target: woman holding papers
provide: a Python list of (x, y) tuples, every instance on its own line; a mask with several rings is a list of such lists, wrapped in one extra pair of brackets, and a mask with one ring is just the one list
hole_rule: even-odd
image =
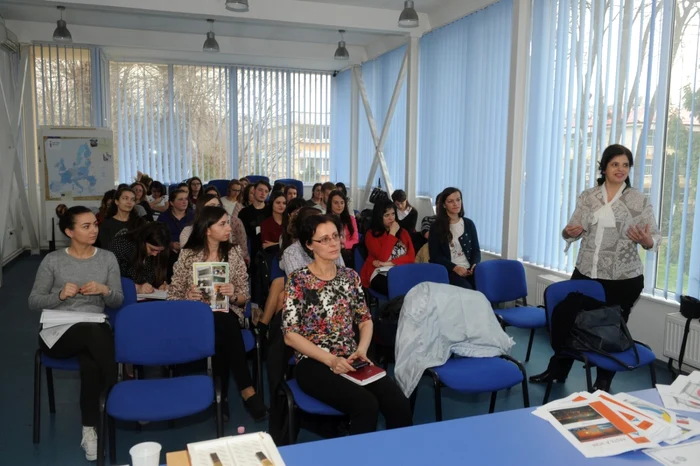
[[(575, 210), (562, 233), (564, 240), (570, 244), (580, 239), (582, 243), (579, 249), (576, 265), (571, 279), (597, 280), (605, 290), (607, 306), (619, 305), (626, 321), (644, 286), (643, 266), (638, 253), (638, 245), (647, 250), (655, 250), (661, 238), (651, 204), (645, 195), (630, 186), (629, 173), (633, 163), (632, 151), (622, 145), (614, 144), (604, 150), (600, 163), (600, 176), (595, 187), (586, 190), (578, 197)], [(572, 365), (572, 360), (551, 359), (548, 369), (543, 373), (530, 377), (530, 381), (538, 383), (565, 379)], [(599, 369), (594, 387), (603, 390), (609, 390), (614, 373)]]
[[(70, 239), (70, 247), (49, 253), (39, 267), (29, 299), (29, 307), (34, 310), (45, 309), (71, 311), (101, 315), (106, 307), (117, 308), (122, 304), (123, 296), (117, 260), (111, 252), (94, 247), (98, 234), (97, 219), (90, 209), (81, 205), (69, 208), (59, 221), (60, 230)], [(113, 335), (108, 323), (79, 322), (43, 330), (39, 343), (43, 352), (50, 357), (61, 358), (77, 357), (81, 366), (80, 375), (81, 380), (80, 403), (83, 431), (81, 445), (88, 460), (95, 461), (97, 454), (97, 437), (96, 430), (99, 414), (99, 399), (101, 392), (116, 383), (117, 376)], [(48, 329), (54, 338), (46, 342)]]
[[(375, 431), (379, 411), (383, 414), (388, 429), (412, 425), (412, 416), (408, 400), (391, 378), (384, 377), (363, 386), (357, 384), (340, 375), (356, 371), (353, 365), (362, 362), (371, 363), (367, 357), (367, 350), (372, 338), (373, 324), (365, 302), (359, 277), (354, 270), (336, 265), (335, 260), (340, 256), (342, 226), (336, 217), (321, 215), (309, 217), (299, 231), (299, 241), (315, 260), (289, 277), (286, 289), (286, 299), (283, 311), (283, 329), (285, 342), (296, 351), (297, 363), (295, 373), (299, 386), (308, 394), (350, 416), (350, 435)], [(354, 339), (353, 323), (359, 327), (359, 344)]]
[(163, 290), (167, 289), (168, 268), (170, 252), (170, 231), (165, 224), (158, 222), (151, 222), (137, 229), (115, 238), (112, 244), (112, 250), (118, 262), (121, 276), (132, 280), (136, 286), (137, 294), (151, 294), (155, 289)]
[(224, 419), (228, 420), (229, 412), (227, 397), (228, 389), (229, 369), (233, 375), (246, 407), (255, 421), (264, 418), (268, 411), (261, 398), (255, 391), (248, 367), (242, 334), (243, 312), (249, 297), (248, 277), (239, 246), (231, 244), (229, 240), (231, 232), (228, 215), (223, 207), (209, 206), (198, 210), (192, 233), (184, 246), (174, 267), (174, 273), (168, 296), (168, 300), (192, 300), (199, 301), (203, 299), (203, 293), (193, 281), (193, 264), (199, 262), (228, 262), (229, 281), (218, 288), (218, 292), (228, 298), (229, 309), (214, 312), (216, 340), (216, 351), (214, 359), (214, 370), (216, 375), (221, 378), (222, 386)]
[(375, 203), (372, 214), (371, 230), (365, 237), (365, 242), (368, 252), (368, 256), (361, 271), (362, 285), (372, 289), (384, 295), (388, 295), (388, 282), (386, 273), (389, 267), (415, 262), (415, 253), (409, 232), (401, 227), (396, 218), (396, 206), (389, 198)]

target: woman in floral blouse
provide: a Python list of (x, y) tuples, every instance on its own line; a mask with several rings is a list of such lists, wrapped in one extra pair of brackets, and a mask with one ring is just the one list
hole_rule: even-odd
[(248, 277), (239, 246), (229, 243), (231, 231), (228, 213), (220, 206), (208, 206), (198, 211), (191, 235), (182, 249), (179, 258), (174, 267), (174, 273), (168, 296), (169, 300), (202, 300), (202, 294), (197, 285), (193, 283), (193, 263), (198, 262), (227, 262), (229, 266), (229, 283), (224, 284), (218, 291), (229, 298), (229, 310), (214, 312), (216, 351), (214, 359), (214, 372), (221, 380), (222, 386), (224, 419), (228, 420), (228, 382), (230, 370), (247, 408), (253, 418), (258, 421), (266, 416), (267, 409), (261, 398), (255, 391), (247, 363), (241, 328), (243, 317), (243, 310), (249, 297)]
[[(336, 266), (335, 261), (340, 254), (342, 225), (336, 218), (324, 215), (310, 217), (299, 230), (299, 242), (313, 254), (314, 262), (290, 275), (288, 280), (283, 318), (284, 341), (296, 351), (297, 364), (294, 373), (301, 389), (308, 394), (350, 416), (350, 435), (375, 431), (379, 410), (383, 414), (388, 429), (409, 426), (413, 423), (409, 402), (391, 378), (384, 377), (365, 386), (358, 385), (339, 375), (354, 371), (352, 364), (358, 360), (371, 363), (367, 357), (367, 350), (372, 337), (373, 325), (364, 298), (359, 277), (353, 269)], [(354, 338), (353, 323), (359, 327), (359, 345)]]

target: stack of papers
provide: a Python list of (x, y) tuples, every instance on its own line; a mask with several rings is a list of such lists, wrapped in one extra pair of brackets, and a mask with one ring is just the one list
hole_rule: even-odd
[(248, 434), (225, 437), (213, 440), (191, 443), (187, 445), (189, 455), (192, 466), (210, 466), (214, 463), (212, 458), (214, 454), (222, 466), (245, 466), (262, 464), (257, 454), (261, 453), (275, 466), (284, 466), (285, 464), (271, 436), (267, 433), (259, 432)]
[(672, 385), (665, 385), (657, 384), (657, 389), (666, 408), (694, 412), (700, 412), (700, 371), (695, 371), (688, 376), (681, 375), (676, 378)]
[(612, 456), (635, 450), (659, 447), (660, 443), (674, 444), (700, 434), (700, 423), (624, 393), (613, 396), (604, 391), (598, 391), (592, 394), (585, 392), (575, 393), (563, 399), (552, 402), (536, 409), (533, 414), (547, 421), (587, 458)]
[(74, 311), (43, 310), (40, 319), (42, 326), (42, 330), (40, 336), (49, 349), (51, 348), (66, 331), (73, 325), (77, 323), (85, 322), (104, 323), (107, 316), (102, 313), (90, 313)]
[(167, 290), (155, 290), (151, 293), (147, 294), (140, 294), (142, 293), (137, 294), (137, 301), (150, 300), (167, 300), (168, 296)]

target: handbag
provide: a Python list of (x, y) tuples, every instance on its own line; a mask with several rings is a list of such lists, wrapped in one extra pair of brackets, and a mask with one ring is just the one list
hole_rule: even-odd
[(700, 300), (690, 296), (682, 295), (680, 299), (680, 312), (682, 316), (686, 318), (686, 322), (679, 355), (678, 367), (677, 371), (673, 366), (673, 359), (669, 358), (668, 363), (668, 367), (674, 378), (681, 374), (682, 374), (682, 367), (691, 323), (693, 319), (700, 319)]
[[(607, 306), (590, 310), (583, 310), (578, 313), (570, 332), (569, 346), (576, 350), (594, 352), (613, 360), (620, 365), (630, 370), (639, 365), (639, 356), (634, 342), (624, 320), (620, 306)], [(633, 366), (623, 362), (610, 353), (624, 352), (632, 347), (637, 361)]]

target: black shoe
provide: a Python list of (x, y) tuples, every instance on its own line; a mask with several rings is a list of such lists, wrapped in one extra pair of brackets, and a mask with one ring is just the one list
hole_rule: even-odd
[(244, 401), (244, 405), (255, 422), (263, 420), (267, 416), (268, 410), (262, 399), (258, 393), (250, 397)]
[(594, 384), (593, 388), (594, 392), (598, 390), (604, 391), (609, 393), (611, 388), (611, 381), (597, 379)]
[(558, 383), (564, 383), (567, 377), (556, 377), (547, 369), (545, 372), (535, 375), (529, 377), (529, 381), (532, 383), (547, 383), (551, 381)]

